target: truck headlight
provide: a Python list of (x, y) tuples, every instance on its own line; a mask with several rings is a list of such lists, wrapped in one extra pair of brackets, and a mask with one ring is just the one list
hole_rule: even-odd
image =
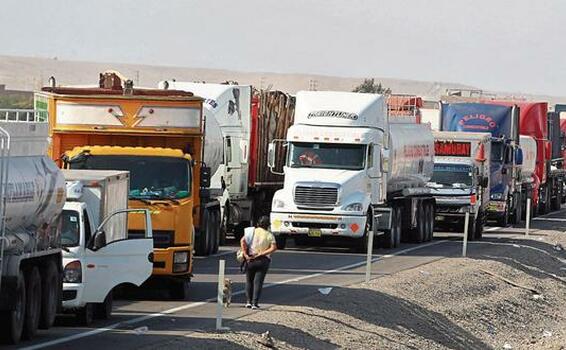
[(503, 198), (503, 193), (493, 193), (490, 195), (490, 199), (493, 200), (502, 200)]
[(81, 283), (82, 281), (82, 269), (81, 262), (79, 261), (72, 261), (65, 266), (63, 273), (64, 273), (63, 282), (70, 283)]
[(173, 272), (176, 273), (188, 271), (189, 267), (188, 260), (189, 256), (188, 252), (184, 251), (180, 251), (182, 252), (176, 252), (174, 253), (173, 266)]
[(362, 203), (352, 203), (348, 205), (344, 208), (344, 211), (359, 212), (363, 211), (363, 207)]
[(279, 199), (274, 199), (273, 204), (274, 208), (284, 208), (285, 206), (285, 202)]
[(187, 263), (188, 261), (188, 252), (184, 251), (180, 252), (175, 252), (174, 255), (174, 264), (180, 264)]

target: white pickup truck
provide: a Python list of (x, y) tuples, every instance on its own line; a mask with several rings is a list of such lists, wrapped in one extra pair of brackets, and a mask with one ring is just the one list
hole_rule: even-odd
[[(153, 249), (152, 227), (150, 214), (147, 209), (128, 209), (129, 173), (124, 171), (86, 170), (63, 170), (67, 187), (67, 200), (63, 208), (61, 238), (63, 249), (63, 312), (68, 313), (75, 313), (79, 322), (84, 325), (90, 324), (94, 317), (105, 319), (111, 317), (112, 305), (112, 292), (115, 287), (125, 284), (131, 284), (139, 286), (150, 277), (152, 271)], [(145, 215), (145, 234), (142, 238), (127, 239), (127, 226), (128, 215)]]

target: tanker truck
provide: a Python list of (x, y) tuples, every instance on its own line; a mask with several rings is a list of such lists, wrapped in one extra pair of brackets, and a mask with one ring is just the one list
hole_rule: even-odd
[(486, 220), (487, 208), (490, 198), (489, 186), (491, 145), (491, 133), (441, 132), (437, 131), (433, 133), (435, 140), (435, 155), (433, 176), (427, 185), (431, 188), (436, 200), (436, 211), (435, 224), (445, 226), (457, 224), (463, 226), (466, 212), (470, 212), (470, 217), (468, 229), (468, 240), (481, 239)]
[[(271, 216), (271, 227), (280, 248), (284, 248), (288, 237), (300, 242), (311, 239), (343, 239), (353, 241), (357, 251), (365, 251), (368, 247), (368, 236), (372, 230), (377, 237), (380, 245), (389, 248), (397, 247), (403, 239), (421, 242), (431, 240), (433, 233), (435, 202), (426, 185), (433, 173), (434, 140), (429, 126), (402, 121), (403, 118), (388, 117), (386, 96), (374, 94), (339, 92), (302, 91), (297, 93), (295, 119), (294, 123), (289, 129), (285, 140), (277, 140), (271, 143), (268, 154), (268, 166), (275, 172), (284, 173), (284, 187), (274, 194)], [(277, 147), (287, 148), (287, 159), (282, 169), (275, 167)]]
[(38, 121), (39, 115), (34, 111), (10, 111), (2, 110), (0, 114), (0, 200), (0, 325), (0, 336), (3, 343), (17, 343), (21, 337), (28, 339), (32, 338), (39, 328), (46, 329), (52, 325), (60, 302), (62, 283), (62, 255), (60, 235), (60, 217), (65, 201), (65, 181), (63, 175), (54, 162), (47, 157), (47, 123)]
[(210, 194), (219, 200), (221, 207), (221, 218), (220, 243), (224, 243), (227, 232), (232, 231), (238, 240), (243, 234), (243, 230), (263, 215), (268, 215), (272, 198), (275, 191), (282, 187), (282, 177), (275, 174), (271, 174), (264, 160), (268, 145), (273, 139), (283, 138), (293, 119), (294, 99), (290, 96), (278, 91), (257, 91), (248, 85), (201, 83), (182, 82), (170, 80), (160, 82), (158, 87), (164, 89), (175, 89), (193, 93), (203, 98), (203, 115), (206, 123), (204, 154), (204, 162), (211, 170)]

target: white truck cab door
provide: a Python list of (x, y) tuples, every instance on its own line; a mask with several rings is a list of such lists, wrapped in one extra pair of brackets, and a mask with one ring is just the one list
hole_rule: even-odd
[[(153, 265), (150, 257), (153, 251), (153, 239), (150, 235), (146, 238), (125, 239), (109, 242), (97, 249), (87, 247), (85, 251), (85, 263), (83, 281), (84, 286), (83, 297), (83, 301), (87, 303), (99, 303), (103, 302), (108, 293), (115, 287), (124, 283), (129, 283), (139, 286), (151, 276)], [(97, 232), (101, 232), (108, 225), (119, 215), (129, 215), (123, 211), (111, 215), (110, 217)]]
[(227, 136), (224, 140), (224, 147), (226, 170), (226, 187), (232, 198), (244, 197), (247, 195), (248, 171), (247, 153), (249, 153), (247, 141), (240, 137), (232, 136)]

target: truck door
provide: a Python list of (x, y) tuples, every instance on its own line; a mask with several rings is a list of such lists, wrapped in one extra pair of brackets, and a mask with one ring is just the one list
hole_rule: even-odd
[(99, 235), (105, 236), (105, 229), (113, 225), (113, 220), (124, 220), (124, 216), (128, 215), (128, 211), (120, 211), (110, 215), (93, 234), (85, 251), (85, 266), (83, 300), (89, 303), (101, 303), (113, 288), (124, 283), (131, 283), (137, 286), (141, 285), (152, 273), (153, 263), (149, 260), (153, 250), (153, 240), (151, 233), (147, 234), (142, 238), (125, 239), (109, 242), (96, 243)]
[(240, 137), (228, 136), (225, 139), (224, 144), (226, 171), (226, 187), (230, 194), (230, 198), (240, 198), (245, 197), (247, 193), (248, 173), (247, 167), (248, 149), (247, 141)]

